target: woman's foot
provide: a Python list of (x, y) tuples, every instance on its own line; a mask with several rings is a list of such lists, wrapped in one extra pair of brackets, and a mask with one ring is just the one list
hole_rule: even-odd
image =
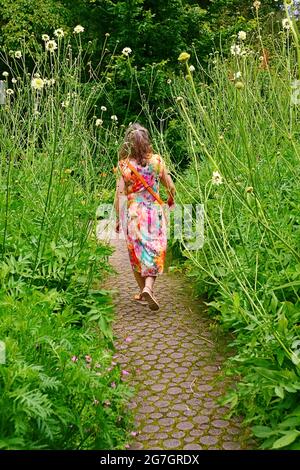
[(142, 292), (139, 294), (134, 295), (134, 298), (133, 299), (142, 305), (148, 305), (148, 303), (145, 299), (144, 301), (142, 297)]
[(146, 287), (145, 287), (142, 292), (141, 297), (144, 300), (146, 300), (150, 309), (150, 310), (155, 311), (159, 310), (159, 305), (153, 294), (153, 292), (150, 288)]

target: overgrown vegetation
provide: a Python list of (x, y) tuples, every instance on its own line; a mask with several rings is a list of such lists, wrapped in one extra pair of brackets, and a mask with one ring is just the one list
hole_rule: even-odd
[(197, 70), (206, 86), (200, 86), (197, 79), (190, 78), (187, 82), (177, 81), (174, 90), (183, 126), (186, 130), (186, 147), (191, 163), (187, 171), (177, 179), (182, 202), (203, 203), (205, 210), (205, 243), (203, 249), (196, 251), (185, 249), (186, 241), (182, 240), (184, 253), (188, 259), (187, 272), (200, 295), (205, 296), (210, 313), (220, 321), (225, 329), (234, 331), (235, 337), (233, 344), (236, 353), (228, 362), (227, 373), (241, 376), (235, 388), (227, 397), (226, 403), (246, 417), (246, 423), (252, 427), (255, 436), (263, 439), (262, 448), (280, 448), (299, 449), (300, 443), (299, 375), (300, 359), (299, 353), (300, 261), (299, 253), (300, 231), (299, 219), (300, 197), (299, 103), (297, 97), (297, 64), (295, 51), (290, 47), (292, 40), (290, 23), (285, 21), (279, 35), (270, 37), (268, 51), (261, 55), (264, 44), (258, 40), (251, 44), (243, 33), (236, 41), (230, 58), (222, 57), (217, 51), (212, 57), (207, 71)]
[[(104, 278), (109, 271), (108, 259), (111, 249), (95, 240), (95, 213), (100, 201), (105, 201), (107, 192), (105, 172), (114, 170), (107, 148), (113, 149), (119, 137), (114, 119), (107, 130), (102, 127), (99, 116), (94, 115), (94, 104), (97, 99), (104, 98), (105, 86), (103, 82), (82, 86), (82, 56), (73, 54), (72, 48), (57, 38), (57, 50), (50, 41), (36, 46), (39, 56), (30, 75), (25, 60), (32, 52), (32, 45), (23, 42), (21, 48), (9, 56), (3, 56), (6, 102), (0, 109), (1, 166), (0, 171), (0, 236), (1, 242), (0, 281), (0, 336), (6, 357), (1, 356), (0, 375), (0, 448), (5, 449), (103, 449), (125, 447), (130, 420), (126, 408), (126, 402), (131, 392), (123, 381), (121, 370), (113, 360), (113, 340), (111, 326), (113, 311), (109, 295), (102, 287)], [(76, 38), (80, 44), (80, 32)]]
[[(0, 271), (0, 338), (6, 345), (6, 363), (0, 365), (0, 403), (1, 449), (50, 448), (125, 448), (130, 421), (124, 406), (130, 393), (113, 358), (111, 324), (113, 312), (108, 293), (101, 286), (109, 267), (110, 247), (96, 243), (93, 226), (98, 204), (112, 201), (117, 153), (125, 126), (132, 120), (142, 120), (151, 130), (156, 147), (172, 164), (179, 202), (205, 204), (205, 243), (202, 250), (188, 250), (185, 238), (173, 245), (184, 255), (186, 268), (199, 296), (204, 296), (214, 318), (235, 334), (235, 354), (228, 362), (228, 373), (241, 378), (226, 400), (234, 412), (242, 413), (265, 448), (299, 448), (300, 423), (299, 396), (299, 288), (300, 284), (299, 233), (300, 169), (298, 84), (293, 82), (299, 76), (292, 27), (297, 21), (281, 24), (281, 5), (274, 1), (260, 3), (229, 1), (101, 1), (55, 2), (48, 0), (38, 10), (36, 2), (3, 0), (1, 17), (2, 51), (1, 66), (4, 73), (6, 104), (1, 106), (0, 231), (1, 254)], [(186, 53), (178, 65), (178, 54)], [(51, 29), (48, 38), (41, 39)]]

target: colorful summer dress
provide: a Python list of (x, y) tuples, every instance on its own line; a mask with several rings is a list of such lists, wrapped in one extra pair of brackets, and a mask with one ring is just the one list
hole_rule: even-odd
[[(128, 249), (130, 261), (133, 269), (138, 272), (144, 277), (149, 276), (156, 276), (163, 273), (167, 244), (167, 233), (165, 217), (161, 206), (149, 192), (145, 188), (134, 173), (127, 167), (126, 160), (120, 160), (119, 166), (125, 182), (127, 198), (127, 204), (121, 216), (123, 228), (126, 235)], [(158, 195), (159, 193), (159, 184), (164, 168), (164, 162), (161, 156), (153, 154), (147, 161), (147, 165), (143, 167), (131, 158), (129, 161)]]

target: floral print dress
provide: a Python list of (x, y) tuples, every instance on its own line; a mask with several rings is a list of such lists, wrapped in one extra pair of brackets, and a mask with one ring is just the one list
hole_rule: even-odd
[[(126, 160), (120, 160), (119, 165), (125, 183), (127, 198), (127, 204), (121, 214), (122, 224), (126, 237), (130, 260), (133, 270), (139, 272), (143, 277), (150, 276), (156, 276), (163, 273), (167, 244), (167, 234), (165, 217), (161, 206), (143, 185), (136, 176), (127, 166)], [(150, 187), (158, 194), (159, 192), (159, 184), (165, 165), (161, 156), (153, 154), (147, 161), (147, 165), (143, 167), (134, 160), (130, 158), (130, 163), (134, 166)]]

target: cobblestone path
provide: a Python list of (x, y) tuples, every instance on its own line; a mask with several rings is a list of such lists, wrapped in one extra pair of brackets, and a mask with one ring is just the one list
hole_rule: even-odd
[(238, 419), (226, 419), (227, 410), (217, 402), (224, 389), (224, 382), (220, 381), (220, 372), (224, 358), (214, 344), (209, 327), (209, 322), (202, 306), (192, 300), (190, 290), (184, 280), (173, 275), (164, 274), (157, 280), (156, 293), (161, 309), (157, 312), (151, 312), (147, 306), (140, 305), (131, 299), (138, 292), (130, 266), (125, 242), (121, 240), (112, 240), (116, 250), (111, 258), (111, 262), (119, 274), (111, 277), (108, 286), (116, 291), (117, 318), (114, 325), (118, 360), (124, 369), (130, 372), (129, 381), (137, 388), (137, 392), (130, 406), (134, 410), (137, 434), (130, 449), (165, 449), (190, 450), (213, 449), (237, 450), (249, 447), (246, 434)]

